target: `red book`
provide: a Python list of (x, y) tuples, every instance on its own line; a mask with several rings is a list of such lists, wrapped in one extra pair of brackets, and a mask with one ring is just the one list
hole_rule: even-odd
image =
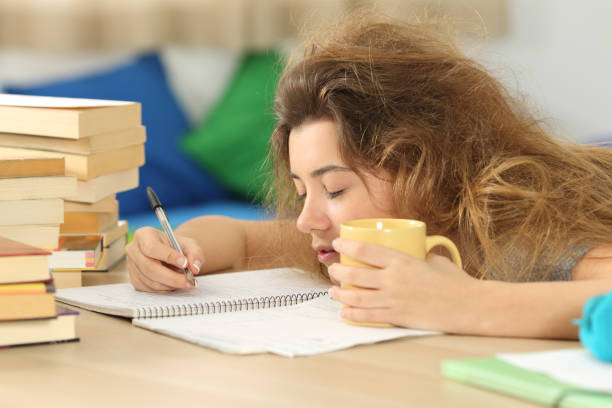
[(51, 253), (42, 249), (0, 236), (0, 284), (7, 283), (33, 282), (40, 281), (48, 281), (51, 277), (48, 264), (48, 257)]

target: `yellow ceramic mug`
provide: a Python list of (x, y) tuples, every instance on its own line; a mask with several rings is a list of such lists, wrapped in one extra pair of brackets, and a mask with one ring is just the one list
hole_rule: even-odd
[[(432, 236), (426, 236), (426, 224), (420, 221), (406, 219), (377, 218), (353, 220), (343, 223), (340, 228), (340, 237), (356, 241), (367, 242), (398, 250), (416, 258), (424, 260), (428, 252), (434, 247), (443, 246), (450, 252), (453, 262), (462, 268), (460, 255), (454, 243), (448, 238), (436, 235)], [(371, 266), (355, 260), (343, 254), (340, 254), (340, 262), (347, 265), (371, 267)], [(364, 323), (351, 321), (343, 319), (347, 323), (370, 326), (383, 327), (389, 327), (392, 325), (385, 323)], [(341, 283), (341, 287), (359, 290), (361, 288)]]

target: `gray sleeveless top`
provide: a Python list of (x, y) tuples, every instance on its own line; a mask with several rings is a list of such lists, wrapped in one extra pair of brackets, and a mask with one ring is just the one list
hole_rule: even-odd
[(553, 281), (566, 281), (571, 280), (572, 276), (572, 271), (574, 267), (581, 259), (591, 248), (572, 249), (568, 254), (558, 260), (553, 266), (550, 273), (548, 280)]
[[(591, 248), (574, 248), (576, 249), (569, 250), (567, 254), (559, 259), (552, 265), (537, 265), (536, 267), (542, 271), (545, 269), (551, 268), (548, 276), (547, 281), (569, 281), (572, 277), (572, 271), (574, 267)], [(520, 257), (516, 256), (513, 256), (509, 263), (511, 265), (515, 265), (519, 268)], [(500, 280), (501, 278), (494, 273), (490, 274), (492, 279)], [(536, 281), (536, 279), (528, 279), (525, 281)], [(536, 274), (540, 276), (542, 274)]]

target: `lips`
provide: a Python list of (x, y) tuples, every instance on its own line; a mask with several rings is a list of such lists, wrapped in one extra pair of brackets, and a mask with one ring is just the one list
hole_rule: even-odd
[(317, 257), (319, 261), (324, 264), (329, 264), (333, 262), (337, 261), (339, 254), (330, 246), (324, 246), (315, 246), (314, 248), (317, 253)]

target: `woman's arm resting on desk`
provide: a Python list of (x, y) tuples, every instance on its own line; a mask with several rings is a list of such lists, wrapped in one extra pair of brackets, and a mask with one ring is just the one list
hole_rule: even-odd
[(372, 289), (360, 291), (335, 287), (332, 292), (333, 298), (351, 307), (342, 309), (343, 317), (353, 321), (376, 322), (389, 322), (398, 326), (445, 331), (451, 333), (497, 336), (577, 339), (578, 328), (572, 324), (572, 319), (581, 317), (583, 305), (589, 298), (612, 290), (612, 245), (606, 245), (593, 249), (577, 264), (572, 273), (572, 281), (516, 283), (478, 280), (470, 276), (446, 258), (438, 255), (430, 255), (426, 261), (418, 260), (389, 249), (366, 244), (340, 240), (335, 246), (338, 251), (382, 269), (376, 270), (350, 267), (336, 263), (330, 269), (331, 277), (341, 282)]
[[(184, 254), (183, 256), (169, 245), (165, 236), (160, 230), (147, 227), (137, 230), (132, 241), (126, 248), (128, 259), (128, 269), (133, 286), (138, 290), (156, 292), (166, 292), (176, 289), (190, 287), (182, 270), (186, 266), (195, 274), (232, 268), (238, 269), (286, 266), (287, 257), (279, 256), (288, 250), (299, 253), (307, 253), (309, 246), (305, 236), (296, 235), (295, 223), (276, 221), (247, 221), (218, 216), (203, 216), (191, 220), (178, 227), (175, 232)], [(304, 266), (298, 262), (293, 266)], [(295, 255), (292, 259), (301, 259)]]
[(202, 250), (196, 254), (203, 257), (201, 273), (227, 269), (254, 269), (270, 267), (293, 266), (299, 266), (304, 267), (303, 262), (292, 262), (310, 255), (310, 259), (315, 259), (310, 249), (308, 236), (298, 232), (295, 226), (295, 221), (251, 221), (241, 220), (220, 216), (204, 216), (190, 220), (176, 229), (176, 234), (192, 239)]

